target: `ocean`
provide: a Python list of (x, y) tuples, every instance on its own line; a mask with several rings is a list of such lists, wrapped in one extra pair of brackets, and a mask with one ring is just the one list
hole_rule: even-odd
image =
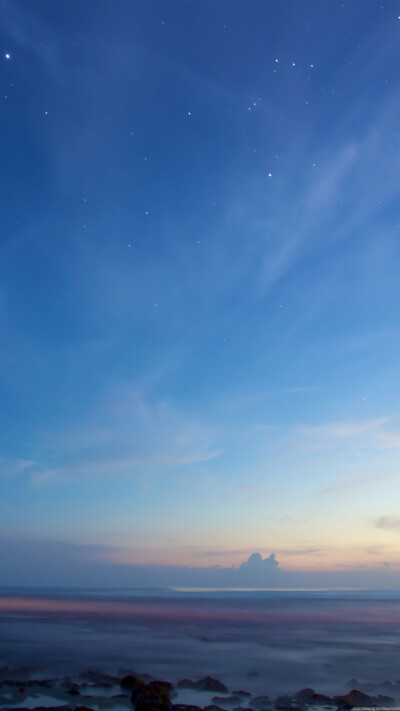
[(185, 676), (196, 680), (209, 674), (223, 681), (231, 689), (244, 689), (256, 694), (293, 693), (304, 687), (313, 687), (320, 693), (343, 694), (355, 686), (374, 692), (391, 692), (397, 698), (400, 650), (400, 593), (387, 591), (292, 591), (229, 590), (38, 589), (0, 588), (0, 668), (2, 678), (10, 677), (10, 669), (33, 678), (57, 677), (97, 669), (110, 674), (123, 674), (130, 671), (176, 682)]

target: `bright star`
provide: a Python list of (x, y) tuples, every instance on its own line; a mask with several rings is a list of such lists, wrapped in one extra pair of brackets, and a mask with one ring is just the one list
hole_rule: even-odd
[(11, 55), (10, 53), (6, 53), (5, 52), (4, 57), (6, 60), (10, 60), (11, 59)]

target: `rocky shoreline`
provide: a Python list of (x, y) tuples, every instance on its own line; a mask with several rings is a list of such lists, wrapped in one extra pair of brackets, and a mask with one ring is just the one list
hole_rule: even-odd
[[(271, 699), (268, 695), (254, 695), (243, 689), (230, 690), (223, 682), (210, 676), (198, 680), (182, 679), (175, 685), (168, 681), (153, 679), (148, 675), (139, 675), (132, 673), (116, 676), (96, 671), (83, 672), (75, 677), (68, 676), (61, 679), (37, 679), (21, 680), (21, 671), (13, 676), (11, 669), (3, 668), (0, 683), (0, 707), (2, 711), (305, 711), (328, 710), (347, 711), (363, 708), (393, 709), (396, 703), (395, 697), (385, 694), (371, 695), (355, 687), (346, 694), (331, 696), (319, 693), (310, 688), (303, 688), (293, 695), (281, 695)], [(184, 703), (185, 696), (189, 691), (204, 697), (204, 703)], [(385, 682), (384, 687), (399, 691), (399, 682)]]

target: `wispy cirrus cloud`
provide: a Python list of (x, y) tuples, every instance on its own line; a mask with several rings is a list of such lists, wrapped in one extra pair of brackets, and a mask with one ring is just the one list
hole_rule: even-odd
[(32, 484), (41, 485), (54, 481), (89, 479), (108, 477), (128, 477), (179, 469), (185, 466), (185, 472), (195, 465), (213, 460), (220, 456), (221, 450), (214, 429), (179, 410), (167, 400), (155, 400), (132, 388), (112, 393), (102, 405), (101, 412), (94, 415), (92, 421), (48, 431), (40, 436), (34, 446), (36, 459), (29, 472)]
[(13, 477), (21, 474), (26, 472), (30, 470), (35, 466), (35, 462), (33, 460), (23, 459), (16, 459), (1, 457), (0, 460), (0, 477)]

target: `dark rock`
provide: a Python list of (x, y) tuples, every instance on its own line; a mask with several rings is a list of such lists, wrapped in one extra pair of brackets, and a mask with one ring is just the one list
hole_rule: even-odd
[(138, 701), (139, 697), (143, 696), (150, 695), (146, 689), (146, 685), (145, 684), (141, 684), (134, 688), (133, 688), (132, 692), (130, 696), (130, 699), (132, 703), (136, 703)]
[(140, 686), (145, 686), (144, 682), (142, 680), (135, 676), (131, 675), (127, 675), (120, 680), (120, 686), (123, 688), (131, 690)]
[(79, 696), (80, 694), (79, 690), (76, 688), (72, 688), (65, 692), (69, 695)]
[(127, 668), (121, 667), (122, 668), (118, 668), (118, 673), (120, 678), (122, 678), (128, 676), (132, 676), (141, 679), (144, 683), (148, 683), (152, 679), (151, 675), (136, 672), (136, 671)]
[(83, 706), (76, 706), (75, 711), (94, 711), (91, 707)]
[(335, 696), (334, 700), (339, 706), (343, 708), (366, 707), (376, 707), (378, 704), (376, 699), (356, 689), (352, 689), (348, 694), (341, 696)]
[(170, 706), (170, 689), (174, 687), (169, 682), (153, 681), (146, 685), (142, 683), (137, 685), (133, 690), (131, 696), (131, 701), (138, 707), (139, 705), (160, 704)]
[(291, 704), (293, 700), (292, 697), (291, 697), (287, 695), (281, 695), (277, 697), (276, 697), (274, 701), (274, 704)]
[(177, 688), (187, 688), (199, 690), (204, 691), (210, 691), (224, 693), (229, 693), (227, 686), (218, 680), (209, 676), (195, 682), (189, 679), (184, 679), (180, 680), (177, 684)]
[(204, 707), (203, 711), (224, 711), (222, 708), (214, 704), (207, 705), (209, 706)]
[(156, 680), (151, 682), (147, 686), (147, 688), (151, 693), (159, 695), (161, 700), (169, 703), (170, 699), (170, 692), (174, 689), (173, 685), (168, 682), (160, 681)]
[(173, 684), (167, 681), (164, 681), (156, 680), (151, 682), (152, 685), (157, 685), (170, 691), (174, 690), (174, 688), (175, 688)]
[(311, 702), (312, 697), (315, 695), (315, 690), (311, 688), (304, 688), (295, 694), (295, 698), (303, 702)]
[[(68, 705), (61, 705), (59, 706), (51, 706), (45, 707), (41, 706), (35, 707), (34, 711), (73, 711), (72, 707)], [(87, 708), (85, 707), (78, 707), (78, 709), (81, 708)], [(95, 711), (92, 709), (90, 709), (90, 711)]]
[(172, 711), (202, 711), (201, 707), (195, 705), (183, 704), (173, 704), (171, 707)]
[(219, 692), (224, 693), (229, 693), (228, 687), (220, 681), (209, 676), (208, 676), (194, 683), (194, 688), (198, 690), (207, 691)]

